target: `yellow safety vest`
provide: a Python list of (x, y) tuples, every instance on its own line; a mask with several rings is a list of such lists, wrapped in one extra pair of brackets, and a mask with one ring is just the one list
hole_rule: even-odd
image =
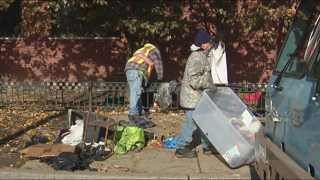
[[(149, 44), (145, 44), (144, 47), (141, 48), (136, 51), (133, 56), (129, 59), (127, 63), (133, 62), (139, 64), (143, 64), (145, 62), (148, 66), (148, 78), (150, 77), (152, 70), (154, 66), (154, 64), (153, 62), (148, 56), (151, 50), (155, 49), (156, 47), (154, 45), (147, 43)], [(146, 77), (145, 78), (146, 80)]]

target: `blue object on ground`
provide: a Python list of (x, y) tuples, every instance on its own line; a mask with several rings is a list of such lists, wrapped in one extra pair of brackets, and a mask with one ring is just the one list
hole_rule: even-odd
[(170, 148), (175, 149), (176, 147), (176, 145), (180, 137), (169, 137), (164, 143), (164, 147), (166, 148)]

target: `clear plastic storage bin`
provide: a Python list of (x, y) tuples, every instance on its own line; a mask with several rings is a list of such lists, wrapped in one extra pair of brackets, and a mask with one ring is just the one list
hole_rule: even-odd
[(204, 91), (201, 99), (192, 116), (195, 122), (223, 157), (230, 167), (234, 168), (254, 162), (255, 157), (254, 154), (254, 142), (255, 144), (254, 134), (259, 131), (263, 131), (263, 126), (260, 121), (256, 118), (246, 106), (230, 88), (224, 87), (220, 87), (216, 93), (212, 94), (207, 90)]

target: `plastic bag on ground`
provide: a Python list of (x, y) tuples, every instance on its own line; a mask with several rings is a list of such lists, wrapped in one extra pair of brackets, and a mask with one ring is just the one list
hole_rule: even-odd
[[(145, 142), (146, 145), (148, 141), (156, 138), (155, 133), (149, 132), (144, 130), (144, 134)], [(115, 141), (118, 142), (121, 138), (122, 134), (124, 130), (124, 126), (119, 126), (117, 129), (116, 137)], [(114, 133), (112, 133), (112, 135), (108, 137), (107, 144), (110, 145), (112, 144), (113, 136), (114, 138)]]
[(137, 126), (140, 128), (144, 129), (151, 128), (156, 126), (155, 123), (151, 122), (153, 121), (142, 119), (141, 119), (136, 123), (136, 127)]
[[(124, 126), (119, 126), (118, 125), (117, 130), (115, 141), (118, 142), (121, 138), (122, 134), (124, 130)], [(113, 135), (108, 136), (107, 144), (110, 145), (112, 144), (113, 136), (114, 138), (114, 133), (111, 134)]]
[(38, 135), (33, 135), (31, 138), (31, 142), (27, 142), (25, 146), (25, 148), (35, 145), (35, 144), (46, 143), (49, 141), (47, 137)]
[(160, 107), (163, 108), (168, 108), (172, 103), (172, 96), (171, 92), (176, 88), (177, 84), (175, 80), (174, 80), (167, 83), (162, 83), (159, 87), (157, 91), (154, 95), (154, 98), (155, 102), (158, 102)]
[(144, 131), (145, 141), (145, 143), (149, 143), (147, 142), (154, 139), (156, 139), (156, 137), (154, 133), (149, 133), (151, 132)]
[(176, 147), (176, 145), (179, 139), (179, 137), (169, 137), (163, 144), (165, 148), (170, 148), (175, 149)]
[(90, 169), (90, 167), (88, 163), (82, 159), (81, 159), (77, 153), (63, 152), (57, 157), (47, 157), (41, 158), (40, 162), (44, 163), (48, 165), (52, 165), (53, 169), (56, 170), (61, 170), (70, 171), (81, 170)]
[(70, 134), (70, 133), (69, 129), (64, 129), (60, 130), (60, 132), (58, 138), (59, 139), (56, 139), (55, 143), (54, 141), (55, 144), (60, 143), (62, 143), (62, 139), (69, 134)]
[(96, 147), (88, 146), (87, 146), (85, 151), (82, 151), (82, 142), (77, 145), (76, 146), (75, 152), (66, 152), (60, 153), (58, 157), (42, 157), (40, 160), (41, 163), (44, 163), (48, 165), (52, 165), (53, 169), (56, 170), (63, 170), (68, 171), (83, 170), (88, 169), (92, 170), (89, 165), (93, 162), (96, 161), (103, 161), (106, 159), (102, 156), (105, 154), (105, 149), (103, 145), (100, 145)]
[(122, 132), (120, 140), (116, 142), (116, 145), (114, 150), (115, 154), (119, 155), (123, 155), (129, 153), (127, 152), (133, 150), (137, 150), (139, 151), (143, 148), (145, 144), (145, 140), (144, 133), (143, 129), (138, 127), (132, 126), (125, 126), (123, 132)]
[[(141, 117), (140, 117), (139, 121), (135, 123), (135, 127), (136, 126), (143, 129), (151, 128), (156, 126), (156, 124), (152, 122), (149, 118), (149, 113), (145, 113), (147, 114), (143, 116)], [(120, 120), (119, 123), (120, 126), (126, 126), (130, 123), (129, 122), (124, 120)]]
[(104, 161), (105, 159), (104, 160), (103, 156), (105, 152), (105, 148), (104, 145), (98, 145), (100, 146), (89, 148), (85, 151), (87, 152), (82, 153), (81, 156), (87, 158), (88, 158), (94, 161)]
[(70, 134), (67, 135), (61, 140), (63, 144), (69, 145), (71, 146), (75, 146), (81, 142), (82, 142), (83, 131), (83, 127), (84, 127), (83, 121), (78, 120), (77, 122), (76, 120), (76, 124), (70, 127)]

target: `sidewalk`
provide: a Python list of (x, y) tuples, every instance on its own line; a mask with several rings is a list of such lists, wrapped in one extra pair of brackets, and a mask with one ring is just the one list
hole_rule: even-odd
[[(91, 168), (95, 168), (100, 172), (80, 171), (73, 172), (59, 171), (55, 172), (53, 169), (45, 164), (40, 164), (38, 160), (30, 160), (18, 170), (10, 169), (1, 169), (0, 172), (1, 176), (0, 179), (18, 179), (22, 178), (43, 179), (118, 179), (257, 179), (258, 177), (255, 173), (254, 169), (248, 166), (244, 166), (238, 169), (231, 169), (223, 163), (221, 155), (203, 155), (201, 146), (197, 146), (197, 150), (199, 155), (199, 165), (197, 159), (198, 158), (186, 159), (178, 159), (174, 157), (175, 150), (171, 149), (155, 147), (143, 149), (141, 152), (129, 152), (129, 154), (121, 156), (116, 154), (105, 161), (98, 162), (100, 161), (93, 162), (90, 166)], [(154, 132), (158, 135), (163, 133), (167, 139), (169, 133), (179, 134), (184, 124), (185, 120), (185, 116), (166, 116), (162, 117), (156, 116), (151, 116), (153, 121), (158, 125), (153, 128), (147, 129), (148, 132)], [(125, 116), (120, 116), (120, 120), (128, 118)]]

